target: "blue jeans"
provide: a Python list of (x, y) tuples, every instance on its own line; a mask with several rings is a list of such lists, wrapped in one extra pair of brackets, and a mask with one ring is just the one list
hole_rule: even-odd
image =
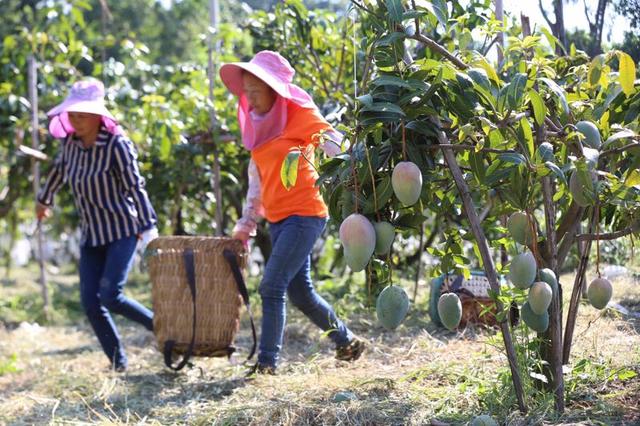
[(130, 268), (133, 262), (137, 241), (137, 236), (131, 236), (114, 241), (105, 245), (94, 247), (81, 247), (79, 272), (80, 276), (80, 292), (82, 306), (97, 337), (105, 353), (111, 362), (113, 367), (127, 367), (127, 359), (118, 333), (110, 312), (120, 314), (129, 319), (139, 323), (149, 330), (153, 330), (153, 313), (148, 309), (137, 302), (124, 296), (123, 289)]
[(259, 350), (258, 362), (263, 365), (276, 367), (281, 349), (286, 319), (286, 301), (285, 297), (287, 293), (293, 305), (303, 312), (310, 320), (324, 331), (330, 331), (328, 335), (337, 346), (344, 346), (353, 339), (353, 334), (337, 317), (331, 306), (314, 290), (310, 274), (310, 254), (315, 242), (325, 228), (326, 218), (291, 216), (281, 221), (269, 225), (272, 248), (259, 289), (262, 300), (262, 329)]

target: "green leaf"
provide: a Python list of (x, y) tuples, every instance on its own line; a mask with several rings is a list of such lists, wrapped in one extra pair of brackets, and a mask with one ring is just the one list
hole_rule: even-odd
[(386, 0), (385, 2), (387, 9), (389, 18), (394, 22), (399, 23), (402, 21), (404, 11), (401, 0)]
[(550, 161), (547, 161), (543, 164), (550, 170), (566, 185), (567, 185), (566, 177), (561, 169), (554, 163)]
[(505, 153), (499, 155), (498, 158), (502, 161), (519, 165), (520, 164), (526, 164), (526, 159), (522, 154), (518, 153)]
[(562, 108), (564, 114), (567, 115), (569, 114), (569, 106), (567, 101), (566, 94), (565, 90), (559, 86), (556, 82), (548, 78), (539, 78), (539, 81), (545, 84), (555, 95), (558, 99)]
[(530, 159), (534, 154), (534, 143), (532, 130), (531, 125), (527, 119), (523, 118), (520, 122), (522, 131), (525, 139), (528, 152)]
[(636, 136), (637, 136), (635, 132), (629, 129), (625, 129), (621, 131), (612, 135), (603, 143), (602, 148), (603, 149), (615, 141), (618, 140), (626, 138), (632, 138)]
[(469, 154), (469, 161), (471, 169), (479, 184), (483, 185), (485, 177), (485, 172), (486, 172), (482, 154), (472, 151)]
[(629, 97), (634, 91), (634, 83), (636, 75), (636, 69), (635, 64), (632, 58), (626, 53), (621, 51), (617, 51), (619, 62), (619, 81), (625, 94)]
[(376, 86), (385, 86), (387, 85), (408, 88), (413, 87), (406, 81), (399, 77), (390, 75), (383, 75), (373, 80), (370, 84)]
[(596, 55), (589, 65), (588, 78), (589, 83), (591, 86), (595, 86), (599, 83), (602, 73), (604, 62), (604, 55)]
[(536, 122), (540, 127), (543, 123), (547, 113), (547, 109), (542, 98), (538, 92), (531, 88), (528, 92), (529, 97), (533, 108), (534, 116)]
[(509, 84), (509, 88), (506, 95), (507, 97), (507, 103), (511, 109), (516, 110), (522, 102), (524, 90), (526, 86), (527, 80), (527, 75), (523, 73), (519, 73), (514, 76), (513, 80)]
[(448, 13), (447, 4), (445, 0), (432, 0), (432, 2), (434, 13), (439, 21), (445, 29), (447, 28), (448, 18)]
[(285, 158), (282, 164), (280, 174), (283, 185), (287, 191), (291, 189), (296, 183), (297, 179), (299, 159), (301, 152), (298, 150), (289, 153)]
[(640, 171), (637, 169), (633, 169), (628, 173), (626, 178), (625, 179), (624, 184), (628, 187), (632, 187), (638, 185), (640, 185)]
[(478, 54), (475, 58), (474, 64), (484, 69), (490, 79), (494, 81), (499, 86), (501, 81), (492, 65), (487, 61), (485, 57)]
[(363, 112), (388, 112), (396, 114), (403, 116), (405, 115), (402, 109), (398, 106), (392, 103), (386, 102), (374, 102), (365, 106), (360, 110)]

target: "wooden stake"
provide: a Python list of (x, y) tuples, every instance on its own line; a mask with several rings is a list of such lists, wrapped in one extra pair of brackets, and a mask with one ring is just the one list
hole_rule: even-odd
[[(37, 61), (31, 54), (28, 58), (28, 69), (29, 93), (31, 108), (31, 123), (32, 145), (33, 152), (38, 151), (39, 145), (38, 97), (37, 90)], [(49, 322), (50, 316), (50, 299), (47, 284), (44, 260), (44, 253), (43, 246), (44, 242), (40, 219), (38, 221), (36, 230), (40, 273), (39, 280), (43, 302), (43, 306), (45, 319)], [(39, 183), (40, 179), (40, 171), (38, 162), (32, 155), (31, 159), (32, 163), (32, 170), (34, 197), (39, 193), (40, 187)]]

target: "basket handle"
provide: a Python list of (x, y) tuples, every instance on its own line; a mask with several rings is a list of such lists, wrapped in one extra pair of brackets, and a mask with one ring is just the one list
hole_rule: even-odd
[(187, 350), (182, 359), (177, 366), (173, 366), (172, 354), (175, 344), (175, 340), (167, 340), (164, 345), (164, 359), (166, 366), (175, 371), (181, 370), (188, 362), (192, 355), (195, 343), (196, 329), (196, 291), (195, 268), (194, 252), (190, 247), (183, 250), (183, 258), (187, 277), (187, 281), (190, 289), (193, 307), (192, 336)]
[(223, 251), (223, 255), (229, 264), (239, 291), (249, 314), (252, 332), (253, 344), (250, 353), (247, 358), (247, 361), (251, 359), (255, 353), (256, 349), (257, 341), (256, 331), (253, 317), (251, 309), (248, 291), (242, 274), (239, 267), (235, 253), (226, 247)]

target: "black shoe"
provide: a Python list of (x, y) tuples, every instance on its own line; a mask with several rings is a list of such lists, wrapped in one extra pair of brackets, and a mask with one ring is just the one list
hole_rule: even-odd
[(354, 361), (360, 358), (366, 347), (366, 343), (362, 340), (355, 336), (348, 344), (336, 348), (336, 359), (344, 361)]
[(258, 375), (276, 375), (276, 367), (264, 364), (256, 363), (246, 372), (245, 377), (252, 377)]
[(123, 364), (119, 365), (115, 365), (113, 368), (114, 371), (118, 373), (122, 373), (126, 372), (127, 368), (127, 366), (126, 364)]

